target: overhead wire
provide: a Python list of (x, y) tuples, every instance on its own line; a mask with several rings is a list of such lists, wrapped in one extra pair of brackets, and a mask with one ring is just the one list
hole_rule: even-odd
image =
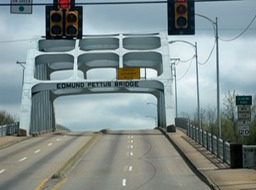
[(193, 60), (193, 59), (195, 56), (190, 60), (190, 63), (187, 69), (184, 73), (180, 78), (176, 78), (176, 80), (180, 80), (185, 77), (185, 76), (188, 72), (192, 64)]
[(214, 42), (214, 44), (207, 59), (203, 62), (199, 62), (199, 61), (197, 62), (201, 65), (205, 65), (209, 60), (213, 53), (214, 48), (215, 50), (216, 42)]
[(0, 41), (0, 44), (9, 43), (22, 42), (26, 41), (30, 41), (32, 39), (18, 39), (16, 40), (12, 40)]
[(224, 39), (219, 37), (220, 40), (223, 41), (228, 42), (233, 41), (237, 39), (243, 35), (249, 28), (255, 20), (256, 19), (256, 15), (255, 15), (248, 25), (240, 34), (233, 38), (229, 39)]

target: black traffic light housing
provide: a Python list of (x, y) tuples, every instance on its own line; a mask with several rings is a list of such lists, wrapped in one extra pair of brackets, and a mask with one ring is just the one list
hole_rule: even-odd
[(65, 29), (65, 36), (68, 38), (72, 38), (77, 37), (75, 38), (81, 39), (82, 37), (82, 12), (83, 10), (81, 6), (76, 6), (78, 7), (74, 7), (74, 9), (66, 11), (65, 14), (65, 21), (64, 25)]
[(51, 6), (47, 6), (46, 9), (46, 39), (61, 39), (64, 34), (63, 22), (64, 18), (64, 12), (60, 10), (53, 9), (53, 7)]
[[(81, 39), (82, 37), (82, 31), (83, 25), (82, 27), (83, 7), (81, 6), (74, 6), (74, 0), (69, 0), (64, 1), (58, 0), (54, 0), (54, 2), (53, 6), (46, 6), (46, 39), (75, 39), (73, 38)], [(59, 3), (64, 2), (64, 5)], [(65, 4), (65, 2), (67, 2), (70, 4)]]
[(194, 0), (168, 0), (167, 5), (168, 25), (168, 35), (194, 35), (195, 33), (195, 15)]

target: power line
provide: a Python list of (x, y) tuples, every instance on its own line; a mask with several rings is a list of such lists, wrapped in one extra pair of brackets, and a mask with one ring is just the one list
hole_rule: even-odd
[(248, 25), (240, 34), (233, 38), (229, 39), (218, 38), (221, 40), (227, 42), (233, 41), (237, 39), (243, 35), (249, 28), (255, 20), (256, 18), (256, 14), (254, 17)]
[(183, 75), (181, 77), (175, 80), (180, 80), (185, 77), (185, 76), (188, 72), (192, 64), (194, 56), (190, 61), (190, 63), (187, 69)]
[(0, 44), (9, 43), (22, 42), (27, 41), (31, 41), (31, 39), (18, 39), (16, 40), (12, 40), (0, 41)]
[(212, 50), (211, 50), (209, 55), (207, 59), (203, 62), (197, 62), (201, 65), (205, 65), (209, 60), (212, 55), (214, 48), (215, 50), (216, 43), (217, 42), (215, 42), (212, 48)]

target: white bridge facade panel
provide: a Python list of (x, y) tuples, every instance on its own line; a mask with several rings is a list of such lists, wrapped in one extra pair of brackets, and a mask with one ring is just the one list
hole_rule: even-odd
[[(81, 94), (112, 93), (146, 93), (154, 95), (157, 99), (158, 115), (158, 126), (165, 128), (170, 125), (174, 125), (174, 108), (172, 84), (173, 84), (170, 64), (169, 47), (167, 34), (163, 33), (156, 33), (154, 34), (125, 34), (103, 35), (91, 35), (85, 36), (80, 40), (47, 40), (41, 37), (37, 37), (31, 40), (31, 44), (27, 55), (21, 106), (20, 128), (26, 130), (28, 135), (32, 135), (55, 130), (55, 117), (53, 103), (56, 98), (63, 96)], [(121, 68), (149, 68), (155, 70), (157, 76), (151, 78), (145, 77), (140, 79), (128, 80), (117, 80), (117, 70)], [(110, 68), (114, 69), (116, 73), (112, 80), (93, 79), (88, 79), (88, 71), (99, 68), (104, 69)], [(61, 79), (56, 80), (51, 77), (55, 73), (68, 71), (68, 75)]]

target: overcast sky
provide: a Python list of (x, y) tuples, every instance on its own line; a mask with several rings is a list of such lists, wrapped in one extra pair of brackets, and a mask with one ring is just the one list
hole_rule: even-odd
[[(228, 42), (223, 40), (229, 40), (234, 38), (246, 28), (256, 15), (256, 0), (243, 0), (228, 2), (210, 2), (196, 3), (196, 13), (207, 17), (214, 21), (218, 16), (219, 36), (220, 86), (221, 100), (228, 91), (236, 90), (239, 95), (255, 95), (256, 67), (256, 19), (243, 35), (236, 39)], [(105, 128), (124, 129), (153, 128), (155, 124), (156, 106), (146, 103), (156, 103), (156, 98), (150, 95), (132, 94), (111, 94), (106, 95), (87, 95), (64, 97), (55, 100), (55, 107), (57, 122), (75, 130), (84, 130)], [(13, 115), (19, 120), (22, 85), (22, 67), (16, 64), (17, 61), (25, 62), (29, 41), (34, 36), (45, 35), (45, 6), (34, 6), (32, 15), (10, 14), (10, 6), (0, 6), (0, 13), (0, 68), (0, 110), (5, 110)], [(89, 34), (138, 33), (167, 32), (167, 12), (166, 3), (152, 4), (108, 5), (84, 5), (83, 26), (83, 34)], [(197, 42), (198, 50), (199, 68), (200, 100), (202, 108), (212, 107), (216, 109), (216, 54), (215, 49), (207, 62), (205, 63), (214, 45), (215, 40), (213, 26), (209, 21), (196, 15), (196, 34), (191, 36), (170, 36), (169, 40), (186, 40), (193, 44)], [(170, 45), (170, 57), (181, 59), (177, 66), (178, 106), (178, 112), (194, 113), (197, 107), (196, 90), (195, 60), (184, 62), (194, 56), (194, 48), (186, 43), (175, 43)], [(51, 3), (51, 0), (33, 0), (34, 3)], [(107, 0), (93, 0), (87, 2), (103, 2)], [(110, 77), (114, 72), (107, 72), (106, 78)], [(10, 0), (2, 0), (1, 3), (10, 3)], [(96, 77), (96, 73), (90, 73), (91, 77)], [(149, 76), (155, 72), (148, 71), (147, 75)], [(83, 0), (76, 0), (77, 3), (84, 2)], [(103, 71), (98, 71), (98, 76)], [(117, 0), (121, 2), (126, 0)]]

